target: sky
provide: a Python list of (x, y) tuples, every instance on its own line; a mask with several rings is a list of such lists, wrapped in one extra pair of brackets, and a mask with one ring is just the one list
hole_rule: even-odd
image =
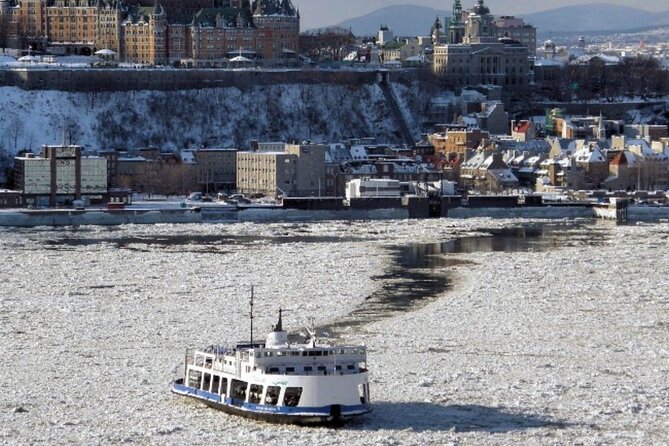
[[(453, 0), (316, 0), (293, 0), (294, 4), (299, 7), (302, 19), (301, 29), (314, 28), (337, 24), (345, 20), (363, 15), (389, 5), (396, 4), (413, 4), (445, 10), (451, 10)], [(562, 6), (596, 3), (608, 3), (629, 6), (650, 11), (660, 11), (669, 10), (669, 2), (665, 0), (645, 0), (642, 4), (637, 0), (562, 0), (558, 3), (551, 0), (486, 0), (486, 4), (490, 7), (492, 13), (497, 15), (508, 14), (518, 15), (556, 8)], [(477, 0), (462, 0), (463, 7), (467, 9), (474, 5)]]

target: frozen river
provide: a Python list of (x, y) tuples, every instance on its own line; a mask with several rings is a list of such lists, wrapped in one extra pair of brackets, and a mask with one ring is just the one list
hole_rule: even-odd
[[(152, 445), (273, 444), (299, 445), (512, 444), (661, 444), (669, 439), (669, 223), (621, 226), (593, 221), (438, 220), (310, 223), (306, 224), (207, 224), (0, 230), (0, 384), (0, 444), (125, 444)], [(312, 321), (337, 342), (361, 342), (367, 345), (374, 413), (337, 429), (276, 426), (233, 417), (171, 394), (167, 386), (181, 367), (185, 348), (247, 339), (248, 289), (256, 285), (256, 333), (266, 331), (274, 323), (279, 306), (290, 309), (284, 324), (295, 333)]]

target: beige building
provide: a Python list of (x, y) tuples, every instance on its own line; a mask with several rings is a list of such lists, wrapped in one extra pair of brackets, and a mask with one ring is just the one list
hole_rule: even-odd
[(94, 157), (82, 156), (80, 146), (43, 146), (40, 156), (29, 155), (15, 158), (15, 177), (16, 189), (21, 191), (27, 204), (46, 205), (55, 206), (61, 204), (68, 204), (75, 200), (102, 200), (108, 191), (107, 174), (107, 160), (102, 157)]
[(204, 149), (192, 150), (195, 162), (195, 182), (205, 191), (231, 190), (235, 188), (237, 169), (237, 149), (221, 149), (213, 148), (211, 149)]
[(489, 133), (477, 128), (472, 128), (462, 125), (449, 125), (443, 133), (436, 133), (428, 136), (428, 140), (435, 149), (435, 152), (442, 153), (446, 155), (453, 154), (457, 154), (459, 158), (464, 160), (467, 156), (467, 152), (477, 148), (483, 140), (491, 138)]
[(531, 58), (535, 56), (537, 45), (537, 28), (525, 23), (523, 19), (512, 16), (500, 16), (494, 22), (497, 38), (503, 38), (507, 37), (518, 41), (528, 48), (528, 54)]
[(270, 196), (317, 196), (324, 195), (326, 191), (325, 168), (325, 153), (327, 149), (326, 145), (306, 144), (300, 145), (286, 144), (285, 151), (243, 152), (237, 152), (237, 187), (240, 192), (245, 194), (260, 193)]
[(528, 56), (528, 47), (521, 42), (508, 36), (499, 39), (493, 17), (483, 0), (478, 0), (478, 4), (468, 12), (464, 27), (464, 36), (454, 32), (448, 45), (435, 45), (433, 59), (433, 72), (444, 79), (448, 85), (458, 88), (463, 86), (488, 84), (501, 86), (511, 90), (527, 86), (530, 80)]

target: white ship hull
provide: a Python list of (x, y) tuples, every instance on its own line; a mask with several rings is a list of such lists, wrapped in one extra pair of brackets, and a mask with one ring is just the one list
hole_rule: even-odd
[(335, 404), (318, 407), (298, 407), (274, 406), (247, 402), (190, 387), (183, 384), (183, 380), (179, 379), (172, 384), (172, 392), (176, 394), (189, 397), (200, 401), (212, 408), (231, 414), (262, 421), (285, 424), (314, 425), (339, 424), (358, 416), (371, 412), (371, 404), (340, 405)]

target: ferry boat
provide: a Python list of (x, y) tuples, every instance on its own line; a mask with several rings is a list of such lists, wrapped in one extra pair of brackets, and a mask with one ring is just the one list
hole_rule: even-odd
[(214, 408), (229, 413), (265, 421), (295, 424), (337, 424), (371, 411), (365, 347), (360, 345), (335, 346), (319, 344), (313, 331), (309, 331), (310, 339), (305, 344), (291, 344), (282, 325), (282, 313), (280, 309), (278, 322), (262, 343), (254, 343), (251, 328), (251, 342), (238, 344), (233, 347), (211, 346), (201, 350), (186, 350), (184, 377), (175, 381), (171, 387), (174, 393), (196, 399)]

